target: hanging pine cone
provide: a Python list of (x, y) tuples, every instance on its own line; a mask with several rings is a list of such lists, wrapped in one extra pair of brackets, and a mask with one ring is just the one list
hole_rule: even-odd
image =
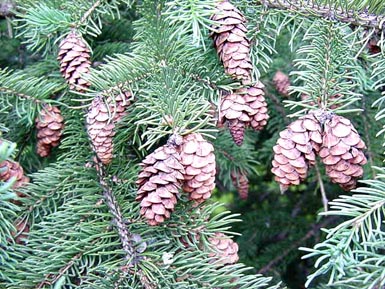
[(280, 183), (281, 191), (283, 192), (291, 185), (297, 185), (306, 178), (309, 165), (314, 165), (315, 161), (316, 153), (319, 152), (322, 141), (321, 130), (321, 126), (314, 112), (312, 112), (300, 118), (289, 125), (284, 131), (280, 132), (280, 137), (277, 141), (277, 144), (273, 147), (274, 153), (274, 158), (272, 162), (272, 171), (275, 176), (275, 180)]
[(227, 0), (219, 2), (217, 6), (217, 12), (210, 18), (218, 23), (218, 26), (213, 27), (214, 31), (211, 35), (214, 41), (214, 45), (217, 51), (218, 55), (224, 66), (225, 72), (234, 78), (243, 81), (244, 84), (249, 84), (251, 81), (251, 71), (253, 67), (250, 58), (250, 43), (246, 36), (247, 30), (245, 26), (246, 20), (242, 13), (234, 6)]
[[(15, 177), (15, 182), (12, 187), (12, 188), (16, 193), (18, 197), (25, 197), (25, 195), (19, 191), (17, 190), (21, 187), (27, 183), (29, 183), (30, 179), (26, 176), (24, 175), (24, 171), (20, 164), (18, 162), (5, 160), (7, 161), (0, 162), (0, 179), (1, 181), (6, 182), (12, 178), (13, 177)], [(21, 203), (17, 200), (13, 201), (15, 204), (20, 205)]]
[(169, 218), (177, 201), (176, 195), (181, 187), (181, 183), (184, 178), (185, 171), (181, 162), (181, 158), (173, 143), (169, 141), (169, 143), (160, 147), (146, 157), (141, 163), (142, 169), (138, 176), (137, 184), (139, 188), (138, 189), (136, 200), (140, 201), (141, 210), (140, 212), (147, 220), (150, 225), (157, 225)]
[(60, 109), (57, 107), (49, 105), (45, 105), (41, 111), (40, 110), (40, 115), (36, 118), (37, 138), (37, 153), (42, 157), (46, 157), (50, 154), (51, 148), (55, 147), (59, 145), (64, 125), (63, 120)]
[(111, 97), (107, 99), (106, 103), (98, 96), (94, 98), (88, 111), (86, 120), (87, 124), (87, 131), (91, 140), (94, 152), (103, 164), (108, 164), (111, 162), (113, 154), (113, 137), (115, 134), (115, 123), (121, 119), (124, 116), (126, 108), (130, 105), (129, 99), (132, 95), (128, 92), (124, 92), (116, 96), (114, 102)]
[(208, 239), (210, 243), (214, 248), (216, 252), (214, 253), (209, 254), (209, 257), (215, 257), (215, 259), (220, 260), (220, 263), (224, 265), (229, 264), (233, 264), (237, 263), (239, 259), (238, 252), (238, 244), (228, 237), (222, 233), (214, 233), (216, 234), (212, 237)]
[(65, 39), (63, 39), (59, 45), (58, 59), (60, 63), (60, 70), (63, 76), (69, 84), (71, 90), (83, 91), (89, 87), (90, 83), (84, 79), (82, 75), (89, 73), (91, 64), (90, 59), (90, 51), (84, 39), (74, 30), (72, 30)]
[(349, 120), (341, 116), (334, 115), (324, 123), (324, 133), (321, 152), (320, 150), (319, 154), (326, 167), (326, 172), (333, 182), (338, 184), (345, 190), (355, 189), (358, 178), (362, 177), (363, 173), (362, 165), (366, 164), (367, 160), (362, 150), (366, 148), (365, 144), (360, 137), (357, 131)]
[(250, 118), (250, 122), (247, 123), (247, 126), (251, 126), (254, 130), (259, 131), (257, 130), (262, 130), (267, 123), (267, 121), (269, 118), (266, 101), (264, 95), (265, 95), (264, 90), (264, 85), (260, 82), (255, 85), (251, 87), (241, 89), (238, 93), (242, 95), (248, 107), (245, 111)]
[(245, 128), (247, 123), (249, 123), (251, 119), (249, 115), (253, 110), (247, 105), (245, 100), (242, 95), (236, 94), (229, 94), (222, 98), (220, 112), (223, 119), (223, 122), (226, 121), (228, 125), (231, 134), (234, 141), (238, 146), (242, 145), (244, 137)]
[(274, 76), (273, 79), (273, 83), (278, 93), (285, 97), (287, 97), (289, 96), (289, 92), (290, 80), (288, 76), (284, 73), (280, 71), (277, 71)]
[(215, 172), (216, 174), (214, 149), (213, 145), (204, 139), (201, 134), (197, 133), (187, 135), (183, 139), (183, 143), (181, 147), (181, 162), (184, 167), (185, 171), (184, 177), (183, 190), (189, 194), (190, 199), (197, 203), (201, 203), (210, 197), (212, 192), (215, 187)]
[(237, 190), (240, 198), (245, 200), (248, 198), (249, 186), (249, 182), (246, 174), (243, 173), (238, 171), (234, 171), (231, 173), (231, 177), (233, 185)]

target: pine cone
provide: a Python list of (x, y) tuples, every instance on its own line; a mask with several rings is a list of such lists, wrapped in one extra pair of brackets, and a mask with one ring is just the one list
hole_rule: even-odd
[(146, 157), (142, 162), (142, 169), (138, 176), (137, 184), (139, 188), (138, 189), (136, 200), (140, 201), (141, 210), (140, 212), (147, 220), (150, 225), (157, 225), (161, 223), (166, 219), (170, 218), (171, 212), (172, 212), (177, 201), (176, 195), (181, 187), (181, 183), (184, 178), (185, 171), (181, 162), (181, 158), (175, 147), (169, 143), (160, 147)]
[(327, 120), (324, 125), (324, 133), (322, 147), (319, 154), (326, 167), (326, 172), (333, 182), (339, 184), (343, 189), (348, 191), (355, 188), (358, 178), (362, 177), (363, 173), (362, 165), (366, 164), (367, 160), (362, 150), (366, 148), (365, 144), (360, 137), (357, 131), (349, 120), (341, 116), (333, 115), (331, 119)]
[(280, 132), (280, 137), (277, 141), (277, 144), (273, 147), (274, 153), (274, 158), (272, 162), (272, 171), (275, 176), (275, 180), (280, 183), (281, 191), (283, 192), (291, 185), (297, 185), (306, 178), (308, 167), (315, 164), (315, 154), (319, 152), (322, 141), (321, 130), (321, 126), (314, 113), (309, 113), (290, 124), (284, 131)]
[(204, 139), (200, 133), (193, 133), (184, 137), (182, 146), (181, 147), (181, 163), (184, 167), (185, 171), (184, 178), (183, 190), (189, 194), (190, 199), (197, 203), (201, 203), (210, 197), (212, 192), (215, 187), (215, 172), (216, 174), (214, 149), (213, 145)]
[(36, 119), (37, 137), (37, 153), (42, 157), (46, 157), (50, 154), (51, 148), (55, 147), (59, 145), (64, 125), (63, 120), (60, 109), (56, 107), (49, 105), (45, 105)]
[(251, 107), (247, 105), (245, 99), (242, 95), (236, 94), (228, 94), (222, 99), (220, 108), (222, 119), (228, 123), (229, 129), (234, 141), (238, 146), (242, 145), (244, 137), (244, 133), (247, 122), (248, 124), (251, 120), (249, 114), (254, 112)]
[(245, 25), (246, 20), (242, 13), (227, 0), (219, 2), (217, 6), (217, 12), (210, 18), (218, 23), (218, 26), (213, 27), (214, 31), (211, 35), (214, 41), (214, 45), (217, 51), (218, 55), (224, 66), (225, 72), (234, 78), (243, 81), (245, 85), (251, 83), (251, 71), (253, 67), (250, 58), (250, 43), (246, 36), (247, 29)]
[(290, 80), (288, 76), (284, 73), (280, 71), (277, 71), (273, 78), (273, 83), (277, 91), (277, 92), (283, 96), (288, 97), (289, 93)]
[(116, 96), (114, 102), (112, 98), (107, 99), (106, 103), (98, 96), (94, 98), (89, 109), (86, 120), (87, 124), (87, 131), (91, 140), (93, 148), (97, 156), (103, 164), (108, 164), (111, 162), (113, 154), (113, 137), (115, 134), (115, 123), (123, 117), (126, 109), (131, 104), (128, 100), (131, 95), (129, 92), (125, 92)]
[[(27, 183), (29, 183), (30, 179), (26, 176), (24, 175), (24, 171), (20, 164), (18, 162), (10, 161), (7, 160), (0, 163), (0, 180), (4, 182), (6, 182), (12, 178), (12, 176), (16, 178), (15, 182), (12, 187), (12, 188), (16, 193), (18, 197), (25, 197), (25, 194), (21, 193), (17, 189), (21, 187)], [(21, 203), (17, 201), (12, 201), (16, 204), (20, 205)]]
[(250, 118), (250, 122), (246, 124), (249, 125), (255, 130), (262, 130), (267, 123), (269, 116), (267, 112), (267, 104), (264, 96), (265, 94), (263, 90), (264, 85), (260, 82), (255, 85), (251, 87), (239, 90), (239, 94), (240, 93), (244, 99), (248, 108), (246, 112)]
[(71, 90), (83, 91), (89, 87), (91, 84), (82, 77), (83, 74), (88, 74), (90, 69), (91, 64), (90, 59), (90, 51), (84, 39), (77, 32), (73, 30), (68, 35), (65, 39), (63, 39), (59, 45), (59, 50), (58, 59), (60, 63), (60, 70), (63, 76), (69, 84)]
[(240, 198), (245, 200), (248, 198), (249, 186), (249, 182), (246, 174), (243, 173), (238, 171), (233, 171), (231, 174), (232, 183), (237, 190)]
[(210, 243), (214, 248), (216, 252), (217, 253), (213, 253), (209, 254), (209, 257), (217, 257), (214, 259), (220, 260), (220, 262), (224, 265), (229, 264), (233, 264), (237, 263), (239, 259), (238, 252), (238, 244), (228, 237), (222, 233), (215, 233), (214, 237), (212, 237), (208, 239)]

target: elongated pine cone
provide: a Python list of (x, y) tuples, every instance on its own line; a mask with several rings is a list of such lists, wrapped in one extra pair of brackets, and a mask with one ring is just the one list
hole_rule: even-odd
[(282, 131), (276, 145), (273, 147), (274, 153), (274, 158), (272, 162), (272, 171), (275, 176), (275, 180), (280, 183), (281, 192), (285, 192), (290, 185), (297, 185), (306, 178), (309, 166), (314, 165), (315, 163), (316, 155), (319, 151), (322, 143), (321, 126), (314, 113), (310, 113), (291, 123), (286, 129)]
[(244, 111), (246, 112), (250, 118), (250, 121), (245, 125), (252, 127), (255, 131), (262, 130), (267, 123), (267, 121), (269, 118), (266, 100), (265, 101), (264, 85), (260, 82), (255, 85), (248, 88), (244, 88), (239, 90), (239, 94), (241, 94), (244, 99), (246, 104), (248, 108)]
[(221, 103), (220, 111), (223, 122), (227, 122), (230, 132), (234, 141), (238, 146), (242, 145), (244, 137), (245, 130), (246, 124), (250, 122), (251, 119), (248, 113), (252, 113), (253, 111), (246, 103), (245, 99), (242, 95), (233, 93), (234, 94), (229, 94), (222, 98)]
[(142, 169), (138, 176), (138, 179), (136, 183), (138, 186), (138, 190), (136, 200), (140, 201), (141, 211), (140, 210), (141, 215), (145, 217), (150, 225), (157, 225), (169, 218), (177, 201), (176, 195), (177, 195), (183, 181), (185, 172), (183, 165), (181, 163), (181, 158), (174, 145), (170, 144), (167, 144), (160, 147), (146, 157), (141, 163)]
[(211, 35), (214, 41), (214, 45), (217, 51), (217, 53), (225, 68), (225, 72), (234, 78), (243, 81), (244, 84), (250, 84), (251, 80), (251, 71), (253, 67), (250, 58), (250, 43), (246, 36), (247, 29), (245, 25), (246, 20), (242, 13), (234, 6), (229, 1), (225, 0), (218, 3), (217, 8), (217, 12), (210, 18), (213, 20), (219, 22), (217, 26), (213, 27), (214, 31)]
[(183, 138), (183, 143), (181, 147), (181, 163), (184, 167), (185, 171), (184, 177), (183, 190), (189, 194), (189, 198), (198, 204), (210, 198), (211, 194), (215, 187), (215, 182), (216, 166), (215, 161), (214, 148), (212, 144), (204, 139), (200, 133), (194, 133), (188, 135)]
[(37, 137), (37, 153), (42, 157), (46, 157), (50, 154), (51, 148), (55, 147), (59, 145), (63, 130), (64, 126), (64, 120), (62, 116), (59, 108), (54, 106), (49, 105), (45, 105), (36, 119)]
[[(19, 191), (17, 190), (21, 187), (30, 181), (29, 177), (28, 177), (24, 175), (24, 171), (20, 164), (18, 162), (6, 160), (0, 163), (0, 180), (4, 182), (6, 182), (12, 178), (12, 176), (16, 178), (15, 182), (12, 187), (12, 188), (16, 193), (18, 197), (25, 197), (25, 195)], [(19, 204), (18, 200), (13, 203)]]
[(111, 162), (113, 155), (113, 137), (115, 134), (115, 124), (124, 116), (126, 108), (130, 105), (129, 99), (131, 95), (128, 91), (120, 94), (115, 97), (115, 100), (109, 97), (106, 101), (106, 103), (98, 96), (94, 98), (88, 111), (86, 120), (87, 126), (87, 131), (91, 141), (93, 149), (97, 156), (103, 164), (108, 164)]
[(246, 174), (243, 173), (238, 171), (234, 171), (231, 173), (231, 177), (233, 185), (237, 190), (240, 198), (245, 200), (248, 198), (249, 188), (249, 182)]
[(209, 257), (216, 257), (215, 259), (219, 260), (223, 265), (229, 264), (233, 264), (237, 263), (239, 259), (238, 252), (238, 244), (228, 237), (222, 233), (214, 233), (216, 234), (212, 237), (208, 239), (210, 243), (214, 248), (216, 252), (209, 255)]
[(274, 76), (273, 79), (273, 83), (278, 93), (286, 97), (289, 95), (289, 91), (290, 81), (289, 76), (284, 73), (280, 71), (277, 71)]
[(362, 177), (363, 173), (362, 166), (368, 162), (363, 152), (366, 147), (357, 131), (349, 120), (341, 116), (333, 115), (331, 119), (326, 120), (324, 127), (324, 133), (322, 145), (322, 148), (319, 154), (326, 167), (326, 172), (333, 182), (339, 184), (341, 188), (348, 191), (355, 188), (358, 178)]
[(60, 63), (60, 70), (63, 76), (66, 80), (69, 85), (71, 90), (83, 91), (90, 86), (90, 83), (81, 76), (89, 73), (91, 64), (90, 59), (90, 51), (85, 41), (80, 34), (73, 30), (69, 33), (65, 39), (63, 39), (59, 45), (58, 59)]

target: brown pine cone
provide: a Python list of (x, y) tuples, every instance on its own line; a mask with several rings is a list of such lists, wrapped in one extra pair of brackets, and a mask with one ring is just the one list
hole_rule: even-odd
[(246, 174), (238, 171), (233, 171), (231, 174), (232, 183), (237, 190), (240, 198), (245, 200), (248, 198), (249, 186), (249, 182)]
[(90, 51), (85, 41), (80, 34), (79, 34), (74, 30), (69, 33), (65, 39), (63, 39), (59, 45), (58, 59), (60, 63), (60, 70), (63, 76), (66, 80), (69, 85), (71, 90), (83, 91), (89, 87), (90, 83), (81, 76), (89, 73), (91, 64), (90, 59)]
[(315, 155), (319, 150), (322, 142), (321, 129), (320, 123), (315, 115), (315, 112), (311, 112), (290, 124), (284, 131), (280, 132), (280, 137), (277, 141), (277, 144), (273, 147), (274, 153), (274, 158), (272, 162), (272, 171), (275, 176), (275, 180), (280, 183), (281, 191), (284, 192), (291, 185), (297, 185), (306, 178), (308, 167), (315, 164)]
[(278, 93), (285, 97), (287, 97), (289, 96), (289, 92), (290, 80), (288, 76), (284, 73), (280, 71), (277, 71), (274, 76), (273, 79), (273, 83)]
[(139, 188), (138, 189), (136, 200), (140, 202), (141, 209), (140, 214), (146, 218), (149, 225), (157, 225), (169, 218), (177, 201), (176, 195), (177, 195), (184, 177), (185, 171), (181, 162), (181, 158), (174, 145), (170, 143), (160, 147), (146, 157), (141, 163), (142, 169), (138, 176), (137, 184)]
[[(0, 180), (4, 182), (6, 182), (12, 178), (12, 176), (16, 178), (15, 182), (12, 187), (12, 188), (16, 193), (18, 197), (25, 197), (25, 194), (22, 193), (18, 191), (18, 189), (27, 183), (29, 183), (30, 179), (26, 176), (24, 175), (24, 171), (20, 164), (18, 162), (5, 160), (7, 161), (0, 162)], [(12, 201), (16, 204), (20, 205), (20, 202), (16, 201)]]
[(37, 153), (42, 157), (46, 157), (50, 154), (51, 148), (58, 146), (60, 142), (60, 140), (64, 126), (63, 117), (62, 117), (60, 109), (57, 107), (49, 105), (45, 105), (41, 111), (40, 110), (40, 115), (36, 118), (37, 138)]
[(185, 171), (184, 177), (183, 190), (189, 194), (189, 198), (198, 204), (210, 198), (211, 194), (215, 187), (215, 178), (216, 168), (214, 150), (213, 145), (204, 139), (201, 134), (197, 133), (187, 135), (183, 139), (183, 143), (181, 147), (181, 163), (184, 167)]
[(242, 13), (234, 6), (229, 1), (225, 0), (218, 3), (216, 13), (210, 18), (218, 23), (218, 25), (213, 27), (214, 31), (211, 35), (214, 41), (214, 45), (217, 51), (217, 53), (225, 68), (225, 72), (234, 78), (243, 81), (244, 84), (250, 84), (251, 80), (251, 71), (253, 67), (250, 58), (250, 43), (246, 36), (247, 29), (245, 25), (246, 20)]
[(221, 233), (216, 232), (214, 236), (208, 239), (211, 245), (214, 247), (215, 253), (213, 253), (209, 254), (209, 257), (216, 257), (214, 258), (220, 262), (220, 263), (224, 265), (229, 264), (233, 264), (237, 263), (239, 259), (238, 252), (238, 244), (228, 237), (222, 233)]
[(324, 133), (322, 147), (319, 154), (326, 167), (326, 172), (333, 182), (339, 184), (344, 190), (348, 191), (355, 188), (358, 178), (362, 177), (363, 173), (362, 165), (366, 164), (367, 160), (362, 150), (366, 148), (365, 144), (360, 137), (357, 131), (349, 120), (341, 116), (333, 115), (331, 119), (327, 120), (324, 125)]
[(245, 101), (248, 108), (246, 112), (250, 118), (250, 122), (247, 123), (247, 126), (251, 126), (254, 130), (259, 131), (257, 130), (262, 130), (267, 123), (267, 121), (269, 118), (266, 101), (264, 96), (265, 94), (263, 89), (264, 85), (260, 82), (255, 85), (251, 87), (239, 90), (239, 94), (241, 94)]
[(251, 107), (247, 105), (245, 99), (242, 95), (236, 94), (227, 94), (221, 101), (220, 113), (223, 119), (223, 122), (226, 121), (228, 125), (229, 129), (234, 141), (238, 146), (242, 145), (244, 137), (245, 125), (251, 121), (249, 114), (254, 112)]
[(119, 94), (115, 98), (115, 100), (108, 98), (105, 104), (99, 95), (94, 98), (88, 111), (86, 120), (87, 124), (87, 131), (91, 140), (94, 152), (103, 164), (108, 164), (111, 162), (113, 154), (113, 137), (115, 134), (115, 123), (121, 119), (124, 116), (126, 108), (130, 105), (129, 99), (132, 95), (128, 92)]

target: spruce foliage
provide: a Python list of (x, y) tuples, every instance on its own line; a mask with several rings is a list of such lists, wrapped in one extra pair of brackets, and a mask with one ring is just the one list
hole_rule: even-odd
[[(220, 105), (222, 97), (243, 88), (244, 84), (226, 75), (209, 36), (217, 23), (209, 17), (215, 13), (216, 2), (209, 0), (46, 0), (0, 1), (0, 43), (4, 49), (0, 54), (0, 176), (4, 169), (1, 164), (7, 161), (18, 161), (30, 179), (29, 183), (15, 189), (15, 177), (0, 181), (0, 288), (147, 288), (298, 288), (303, 282), (307, 288), (381, 288), (385, 286), (384, 241), (385, 170), (382, 166), (385, 62), (384, 20), (385, 6), (382, 0), (305, 1), (301, 0), (231, 1), (247, 18), (247, 36), (251, 43), (252, 83), (265, 83), (270, 118), (266, 128), (258, 133), (247, 129), (243, 146), (235, 146), (226, 127), (221, 127)], [(350, 119), (367, 145), (368, 164), (364, 168), (364, 179), (353, 192), (343, 192), (329, 180), (319, 160), (301, 185), (289, 189), (286, 195), (281, 195), (270, 169), (273, 156), (272, 148), (282, 130), (294, 120), (315, 109), (323, 109)], [(192, 133), (199, 133), (214, 145), (217, 169), (217, 186), (212, 199), (201, 204), (194, 204), (183, 191), (177, 195), (178, 202), (170, 218), (157, 226), (149, 226), (140, 214), (136, 183), (141, 161), (176, 135), (183, 137)], [(92, 65), (89, 73), (79, 75), (92, 85), (80, 91), (72, 90), (61, 74), (57, 57), (60, 42), (72, 31), (76, 31), (90, 48)], [(95, 157), (85, 125), (87, 112), (96, 96), (108, 107), (105, 122), (114, 126), (112, 163), (103, 166)], [(65, 125), (60, 145), (45, 159), (36, 154), (37, 132), (36, 119), (47, 104), (60, 107)], [(238, 242), (241, 261), (235, 264), (224, 264), (211, 240), (219, 232)], [(233, 171), (247, 174), (250, 183), (248, 200), (239, 201), (231, 178)], [(289, 96), (280, 95), (271, 80), (278, 69), (289, 75), (291, 83)], [(129, 107), (117, 120), (115, 98), (126, 93), (130, 94)]]

